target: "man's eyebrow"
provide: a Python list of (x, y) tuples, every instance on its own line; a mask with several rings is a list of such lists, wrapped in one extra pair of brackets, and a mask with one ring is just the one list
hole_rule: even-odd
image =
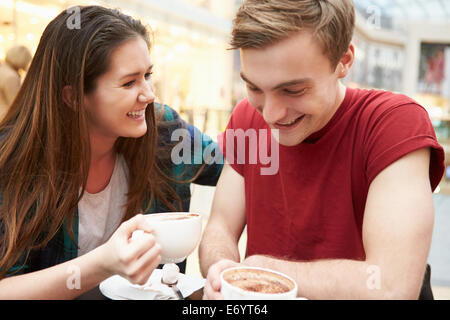
[(272, 90), (276, 90), (281, 88), (288, 87), (295, 85), (305, 85), (310, 84), (313, 82), (311, 78), (303, 78), (301, 79), (297, 79), (282, 83), (273, 88)]
[[(281, 88), (287, 87), (295, 85), (303, 85), (310, 84), (313, 82), (311, 78), (303, 78), (299, 79), (291, 80), (277, 85), (271, 90), (277, 90)], [(243, 80), (251, 85), (255, 87), (258, 87), (253, 83), (245, 76), (243, 72), (241, 72), (240, 75)]]
[(242, 79), (243, 80), (249, 84), (255, 87), (258, 87), (250, 81), (244, 74), (242, 71), (240, 74), (240, 76)]
[[(121, 77), (120, 79), (124, 79), (124, 78), (137, 76), (138, 75), (142, 73), (140, 72), (136, 72), (134, 73), (128, 74)], [(153, 67), (153, 65), (151, 65), (147, 70), (147, 71), (151, 71)]]

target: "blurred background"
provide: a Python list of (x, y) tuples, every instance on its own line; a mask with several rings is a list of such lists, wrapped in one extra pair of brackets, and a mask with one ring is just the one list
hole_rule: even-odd
[[(45, 26), (61, 11), (76, 5), (96, 4), (120, 9), (124, 12), (140, 19), (153, 30), (152, 59), (154, 63), (154, 82), (157, 100), (174, 108), (188, 121), (214, 138), (225, 128), (234, 105), (245, 96), (244, 86), (239, 76), (240, 68), (239, 55), (237, 51), (228, 50), (232, 19), (242, 0), (105, 0), (101, 1), (43, 0), (0, 0), (0, 64), (4, 62), (7, 50), (15, 45), (24, 45), (34, 54)], [(352, 71), (345, 80), (346, 85), (353, 87), (384, 89), (409, 95), (425, 107), (428, 111), (440, 143), (446, 149), (446, 173), (434, 196), (436, 213), (435, 228), (429, 262), (432, 267), (432, 282), (436, 298), (450, 299), (450, 110), (450, 0), (354, 0), (357, 11), (357, 21), (354, 39), (356, 51), (356, 60)], [(214, 189), (193, 185), (193, 196), (191, 210), (201, 212), (207, 222)], [(198, 273), (198, 263), (195, 252), (188, 260), (188, 271)], [(241, 241), (241, 251), (245, 253), (245, 233)]]

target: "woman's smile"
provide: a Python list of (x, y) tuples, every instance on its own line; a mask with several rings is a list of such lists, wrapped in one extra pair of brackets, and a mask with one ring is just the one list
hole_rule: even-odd
[(128, 112), (127, 115), (130, 118), (134, 120), (138, 120), (141, 121), (145, 119), (145, 112), (146, 108), (143, 109), (135, 111)]

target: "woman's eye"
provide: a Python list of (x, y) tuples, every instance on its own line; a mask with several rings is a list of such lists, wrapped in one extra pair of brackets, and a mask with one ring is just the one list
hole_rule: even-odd
[[(133, 86), (135, 84), (136, 80), (131, 80), (133, 81), (130, 81), (124, 84), (123, 87), (129, 88)], [(154, 72), (148, 72), (147, 74), (146, 72), (144, 76), (145, 80), (149, 80), (151, 77), (153, 73)]]
[(128, 82), (123, 85), (125, 87), (131, 87), (134, 83), (135, 82), (133, 79), (132, 81)]

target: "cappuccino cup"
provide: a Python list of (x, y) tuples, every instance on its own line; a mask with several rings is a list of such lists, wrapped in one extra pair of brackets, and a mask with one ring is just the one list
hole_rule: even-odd
[(221, 293), (225, 300), (285, 300), (296, 299), (298, 287), (295, 281), (288, 276), (277, 271), (264, 268), (239, 266), (239, 267), (230, 268), (225, 270), (220, 274), (221, 286)]
[[(202, 219), (200, 214), (188, 212), (169, 212), (165, 213), (156, 213), (144, 215), (150, 226), (151, 225), (154, 230), (155, 241), (161, 246), (162, 251), (161, 255), (162, 257), (161, 264), (174, 263), (181, 263), (188, 255), (192, 253), (200, 241), (202, 229)], [(137, 230), (133, 232), (131, 240), (134, 240), (144, 232), (141, 230)]]

